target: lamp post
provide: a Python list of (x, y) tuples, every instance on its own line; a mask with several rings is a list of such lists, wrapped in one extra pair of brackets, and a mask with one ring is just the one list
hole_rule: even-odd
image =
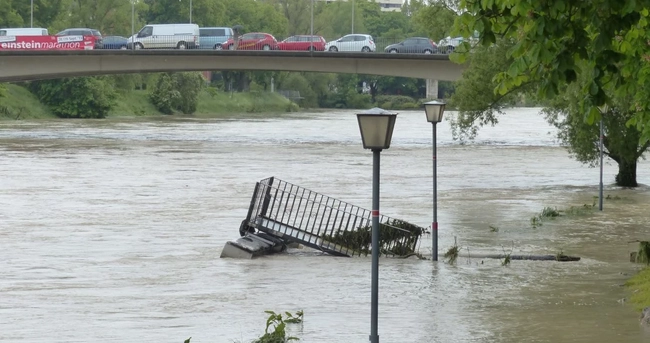
[(424, 103), (426, 116), (428, 122), (432, 123), (433, 131), (432, 139), (433, 141), (433, 206), (432, 237), (432, 261), (438, 261), (438, 233), (437, 210), (437, 148), (436, 144), (437, 136), (437, 123), (441, 122), (442, 120), (446, 103), (437, 101), (432, 101)]
[(192, 4), (192, 0), (190, 0), (190, 5), (189, 20), (190, 25), (192, 22), (192, 12), (193, 8)]
[(135, 0), (131, 0), (132, 9), (131, 28), (131, 49), (135, 49), (134, 42), (134, 37), (132, 37), (136, 34), (134, 33), (135, 27)]
[(30, 28), (33, 28), (33, 20), (34, 4), (34, 0), (31, 0), (30, 7)]
[(600, 130), (599, 139), (600, 169), (599, 192), (599, 211), (603, 211), (603, 146), (604, 130), (603, 121), (602, 117), (607, 113), (608, 109), (607, 103), (599, 107), (601, 114), (600, 125), (599, 132)]
[(378, 108), (374, 108), (367, 111), (357, 114), (357, 117), (364, 148), (372, 150), (373, 154), (373, 174), (372, 197), (372, 227), (371, 250), (372, 254), (371, 283), (371, 332), (369, 338), (371, 343), (379, 343), (378, 326), (378, 286), (379, 282), (378, 278), (379, 246), (380, 229), (379, 222), (379, 187), (380, 153), (382, 149), (389, 149), (397, 114)]
[(351, 26), (351, 34), (354, 34), (354, 16), (355, 4), (354, 0), (351, 1), (352, 5), (352, 9)]
[(313, 45), (314, 25), (314, 0), (311, 0), (311, 5), (310, 12), (311, 10), (310, 27), (310, 36), (311, 34), (310, 40), (311, 44), (310, 47), (310, 51), (313, 52), (314, 48), (313, 49)]

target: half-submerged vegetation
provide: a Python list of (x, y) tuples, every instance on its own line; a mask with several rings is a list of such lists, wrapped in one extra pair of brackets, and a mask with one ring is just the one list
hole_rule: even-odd
[[(557, 208), (548, 207), (544, 207), (542, 211), (538, 214), (530, 218), (530, 224), (532, 228), (536, 228), (542, 226), (544, 221), (547, 219), (554, 219), (559, 217), (568, 216), (577, 216), (591, 214), (596, 209), (597, 197), (595, 197), (594, 201), (590, 204), (584, 204), (581, 206), (571, 206), (568, 208), (562, 210), (558, 210)], [(610, 200), (617, 200), (622, 199), (618, 196), (612, 197), (608, 195), (605, 199)]]
[[(265, 333), (257, 339), (254, 340), (250, 343), (284, 343), (292, 341), (298, 341), (299, 338), (293, 336), (289, 336), (286, 331), (287, 324), (299, 324), (303, 322), (303, 313), (302, 309), (293, 314), (289, 312), (282, 313), (278, 313), (268, 310), (267, 311), (263, 311), (269, 315), (267, 319), (266, 324)], [(190, 343), (192, 337), (190, 337), (183, 342), (186, 343)]]
[[(385, 223), (380, 223), (380, 235), (379, 240), (380, 254), (398, 256), (402, 256), (417, 255), (416, 249), (418, 240), (426, 231), (425, 229), (416, 225), (400, 220), (389, 220)], [(359, 255), (367, 255), (371, 252), (372, 234), (372, 226), (368, 225), (352, 231), (340, 230), (331, 235), (326, 234), (320, 235), (323, 240), (339, 245), (354, 251)]]

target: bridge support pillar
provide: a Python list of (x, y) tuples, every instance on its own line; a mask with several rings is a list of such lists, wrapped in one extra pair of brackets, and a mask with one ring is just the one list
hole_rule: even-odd
[(438, 84), (438, 80), (431, 79), (427, 79), (426, 82), (426, 99), (439, 99), (438, 89), (439, 90)]

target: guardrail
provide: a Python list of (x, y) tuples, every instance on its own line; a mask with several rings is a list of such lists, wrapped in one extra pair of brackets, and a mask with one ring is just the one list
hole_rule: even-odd
[[(398, 38), (381, 37), (370, 40), (354, 41), (338, 38), (328, 39), (318, 36), (293, 36), (286, 39), (273, 39), (271, 35), (253, 39), (240, 39), (236, 41), (231, 37), (200, 37), (189, 35), (178, 35), (176, 36), (156, 36), (136, 38), (127, 38), (115, 36), (106, 36), (101, 39), (91, 36), (10, 36), (0, 37), (0, 50), (62, 50), (97, 49), (108, 50), (112, 49), (139, 50), (145, 49), (214, 50), (249, 50), (292, 51), (311, 51), (387, 53), (424, 54), (448, 54), (454, 51), (455, 47), (451, 45), (438, 46), (433, 42), (425, 38), (406, 40)], [(44, 44), (51, 41), (55, 43)]]
[[(242, 223), (240, 230), (241, 235), (258, 230), (290, 242), (298, 242), (315, 249), (341, 256), (368, 255), (371, 251), (371, 211), (275, 178), (271, 177), (257, 182), (247, 217)], [(405, 221), (380, 215), (380, 254), (392, 256), (405, 256), (417, 252), (418, 238), (425, 233), (425, 229)]]

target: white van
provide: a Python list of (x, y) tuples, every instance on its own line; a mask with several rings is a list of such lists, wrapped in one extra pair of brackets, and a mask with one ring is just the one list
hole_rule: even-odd
[(44, 28), (2, 28), (0, 31), (0, 36), (44, 36), (48, 35), (48, 30)]
[(128, 43), (128, 49), (195, 49), (199, 47), (199, 41), (200, 33), (198, 24), (152, 24), (145, 26), (136, 34), (129, 38)]

